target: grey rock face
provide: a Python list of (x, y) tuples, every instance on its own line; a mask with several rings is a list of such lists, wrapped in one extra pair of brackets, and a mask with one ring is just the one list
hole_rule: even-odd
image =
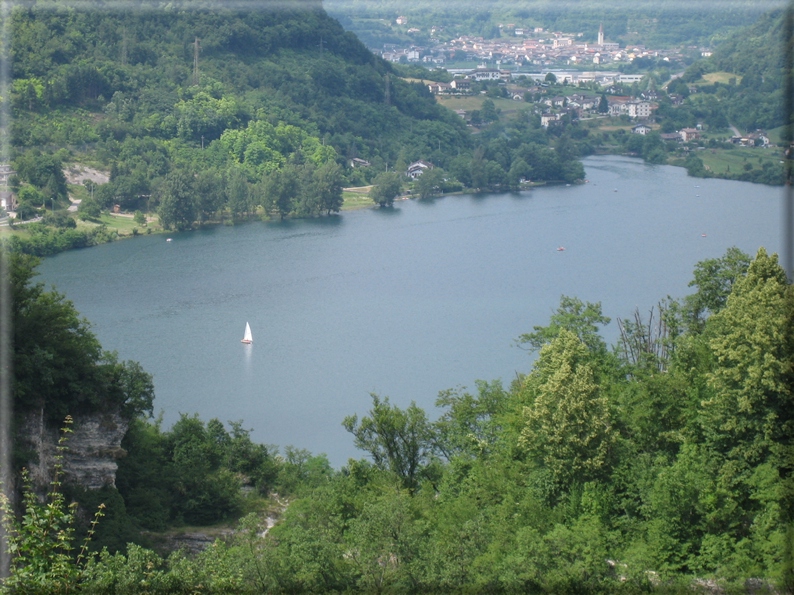
[[(77, 484), (87, 489), (98, 489), (104, 486), (115, 486), (115, 479), (118, 466), (116, 461), (127, 454), (121, 447), (121, 442), (128, 428), (128, 422), (116, 413), (94, 413), (92, 414), (75, 416), (71, 426), (72, 432), (67, 435), (63, 460), (64, 482)], [(19, 435), (35, 453), (37, 460), (31, 460), (28, 466), (30, 476), (36, 491), (46, 491), (52, 479), (56, 459), (58, 443), (61, 433), (58, 429), (51, 428), (44, 423), (43, 412), (25, 415)]]

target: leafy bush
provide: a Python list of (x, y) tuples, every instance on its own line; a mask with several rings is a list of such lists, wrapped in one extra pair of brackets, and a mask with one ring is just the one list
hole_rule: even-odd
[(16, 516), (5, 493), (0, 492), (0, 517), (6, 536), (11, 565), (11, 575), (0, 582), (1, 592), (10, 594), (35, 593), (62, 593), (76, 590), (84, 576), (89, 544), (95, 533), (99, 520), (104, 514), (104, 504), (100, 504), (76, 557), (75, 521), (77, 503), (68, 504), (61, 490), (62, 462), (72, 418), (67, 415), (58, 444), (50, 490), (44, 502), (40, 501), (32, 486), (26, 471), (22, 472), (23, 488), (22, 502), (23, 514)]

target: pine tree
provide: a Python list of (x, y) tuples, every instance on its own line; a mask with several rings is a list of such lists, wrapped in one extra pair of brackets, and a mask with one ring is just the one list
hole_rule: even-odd
[(792, 346), (791, 342), (792, 302), (787, 294), (791, 291), (784, 272), (777, 261), (777, 254), (769, 255), (761, 247), (745, 276), (736, 282), (724, 308), (708, 320), (706, 331), (717, 364), (708, 379), (713, 395), (703, 402), (704, 429), (713, 446), (730, 458), (742, 459), (756, 465), (767, 457), (784, 436), (791, 434), (794, 402), (792, 390)]
[(591, 355), (586, 345), (571, 331), (562, 329), (557, 337), (541, 350), (539, 359), (525, 386), (525, 391), (532, 401), (524, 410), (525, 426), (520, 435), (519, 444), (551, 471), (557, 483), (562, 485), (593, 480), (606, 468), (617, 433), (612, 426), (608, 403), (594, 379), (594, 371), (590, 361)]

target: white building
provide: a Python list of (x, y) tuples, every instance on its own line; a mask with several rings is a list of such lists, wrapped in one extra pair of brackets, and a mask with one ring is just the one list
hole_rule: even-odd
[(645, 75), (641, 74), (620, 74), (618, 77), (617, 82), (622, 83), (628, 84), (639, 83), (643, 79)]
[(626, 104), (627, 110), (627, 114), (632, 118), (646, 118), (651, 116), (651, 107), (649, 102), (645, 101), (631, 101)]
[(500, 70), (494, 69), (477, 69), (470, 72), (468, 76), (471, 79), (476, 81), (491, 80), (501, 80), (501, 74)]
[(431, 163), (423, 160), (419, 160), (411, 164), (410, 164), (405, 174), (413, 179), (420, 177), (425, 170), (429, 170), (434, 168), (434, 165)]
[(471, 81), (467, 79), (460, 79), (456, 78), (450, 83), (450, 87), (458, 91), (469, 91), (471, 87)]

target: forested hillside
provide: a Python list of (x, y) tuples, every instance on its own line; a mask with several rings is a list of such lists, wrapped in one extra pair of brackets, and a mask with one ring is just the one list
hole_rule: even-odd
[[(131, 210), (167, 204), (162, 210), (167, 225), (179, 228), (210, 218), (222, 207), (236, 217), (263, 205), (282, 216), (294, 212), (302, 215), (339, 210), (341, 184), (364, 183), (389, 164), (422, 157), (443, 165), (448, 156), (471, 147), (470, 137), (459, 117), (437, 105), (424, 86), (404, 82), (316, 4), (258, 5), (258, 10), (242, 12), (219, 10), (99, 11), (15, 9), (12, 14), (13, 83), (12, 87), (14, 164), (19, 174), (15, 188), (23, 205), (40, 206), (45, 199), (65, 200), (65, 185), (57, 172), (48, 170), (46, 160), (79, 159), (109, 167), (111, 178), (82, 209), (92, 217), (92, 202)], [(352, 156), (370, 160), (371, 168), (352, 170), (345, 166)], [(201, 194), (202, 201), (185, 201), (185, 195)], [(281, 171), (281, 180), (267, 177)]]
[(783, 27), (783, 11), (777, 10), (765, 14), (753, 25), (731, 35), (715, 50), (712, 56), (691, 66), (681, 79), (686, 83), (698, 82), (704, 74), (719, 71), (736, 74), (736, 84), (718, 84), (698, 87), (698, 92), (703, 93), (704, 97), (691, 97), (691, 103), (717, 105), (731, 123), (744, 130), (769, 129), (780, 126), (784, 123), (783, 108), (784, 42)]
[[(57, 530), (75, 521), (55, 483), (48, 506), (26, 499), (26, 515), (11, 525), (14, 575), (5, 585), (8, 593), (27, 593), (34, 579), (38, 592), (133, 593), (143, 584), (149, 593), (486, 592), (590, 593), (693, 592), (792, 593), (794, 543), (792, 465), (794, 458), (794, 293), (775, 257), (761, 248), (753, 259), (733, 247), (722, 257), (698, 263), (691, 284), (696, 293), (678, 301), (668, 300), (648, 317), (638, 313), (620, 322), (621, 341), (610, 349), (598, 332), (608, 322), (599, 305), (564, 296), (549, 323), (519, 337), (518, 343), (539, 355), (530, 371), (506, 386), (497, 381), (439, 394), (437, 421), (413, 404), (404, 410), (375, 395), (368, 415), (340, 420), (367, 457), (333, 471), (324, 459), (289, 449), (282, 458), (251, 442), (240, 423), (227, 432), (222, 423), (185, 416), (169, 431), (138, 417), (124, 444), (130, 455), (119, 464), (118, 489), (77, 495), (84, 504), (107, 502), (92, 538), (111, 548), (98, 556), (70, 553), (72, 534)], [(280, 493), (281, 522), (268, 529), (266, 510), (243, 517), (236, 532), (193, 557), (178, 553), (164, 559), (153, 551), (120, 543), (140, 529), (158, 530), (175, 523), (205, 524), (241, 516), (252, 501), (239, 490), (242, 484)], [(39, 530), (48, 519), (58, 519), (54, 529)]]

